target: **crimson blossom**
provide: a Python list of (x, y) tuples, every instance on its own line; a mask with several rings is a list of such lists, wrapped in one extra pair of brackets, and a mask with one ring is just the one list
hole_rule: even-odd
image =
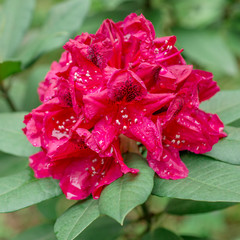
[(224, 126), (216, 114), (207, 113), (199, 109), (199, 104), (210, 98), (219, 91), (219, 87), (212, 79), (212, 73), (193, 69), (192, 65), (187, 65), (181, 54), (182, 50), (178, 50), (174, 45), (176, 41), (176, 36), (156, 38), (153, 26), (143, 15), (138, 16), (134, 13), (126, 17), (124, 21), (116, 23), (108, 19), (103, 22), (96, 34), (83, 33), (79, 36), (69, 40), (64, 46), (65, 51), (58, 62), (53, 62), (50, 70), (47, 74), (44, 81), (40, 83), (38, 91), (42, 104), (26, 116), (24, 122), (26, 126), (23, 130), (30, 142), (35, 146), (42, 148), (39, 153), (30, 156), (30, 166), (34, 171), (36, 178), (52, 177), (60, 180), (60, 187), (68, 199), (83, 199), (92, 194), (95, 199), (99, 198), (102, 188), (127, 173), (137, 174), (138, 170), (129, 168), (124, 162), (120, 148), (120, 144), (129, 139), (142, 143), (147, 148), (147, 160), (150, 166), (160, 178), (171, 179), (187, 178), (188, 170), (180, 158), (179, 151), (187, 150), (199, 154), (210, 151), (219, 138), (226, 136), (223, 130)]

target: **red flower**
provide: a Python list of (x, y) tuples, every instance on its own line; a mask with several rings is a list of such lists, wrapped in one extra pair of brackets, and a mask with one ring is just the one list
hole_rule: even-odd
[(211, 73), (199, 70), (193, 70), (192, 66), (186, 64), (179, 50), (174, 45), (176, 41), (176, 36), (156, 38), (153, 26), (143, 15), (130, 14), (124, 21), (116, 23), (110, 20), (104, 21), (95, 35), (85, 33), (66, 43), (64, 47), (65, 51), (58, 63), (54, 62), (44, 81), (40, 85), (38, 90), (42, 105), (35, 109), (24, 118), (25, 125), (24, 132), (34, 146), (41, 147), (42, 151), (30, 157), (30, 165), (33, 169), (36, 177), (52, 177), (60, 180), (60, 186), (68, 199), (84, 199), (91, 193), (95, 199), (100, 196), (102, 188), (128, 172), (137, 173), (138, 169), (130, 169), (124, 164), (120, 149), (120, 141), (125, 151), (127, 144), (123, 144), (127, 137), (143, 144), (148, 151), (147, 160), (149, 164), (160, 177), (168, 179), (177, 179), (187, 177), (188, 170), (180, 158), (179, 151), (186, 150), (198, 153), (204, 153), (211, 150), (212, 146), (218, 142), (219, 138), (224, 137), (223, 124), (217, 115), (206, 113), (199, 109), (199, 103), (212, 97), (219, 89)]

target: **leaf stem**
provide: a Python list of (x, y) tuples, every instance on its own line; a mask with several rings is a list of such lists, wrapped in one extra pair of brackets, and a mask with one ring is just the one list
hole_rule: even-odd
[(4, 87), (3, 82), (0, 82), (0, 89), (3, 95), (3, 96), (8, 104), (10, 108), (13, 112), (17, 111), (17, 110), (13, 102), (10, 97), (6, 88)]

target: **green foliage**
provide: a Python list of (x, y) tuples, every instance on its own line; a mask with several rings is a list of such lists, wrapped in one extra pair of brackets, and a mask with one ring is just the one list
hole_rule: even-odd
[(11, 75), (15, 73), (17, 73), (21, 71), (21, 62), (17, 61), (7, 61), (0, 63), (0, 82), (4, 79)]
[(59, 197), (55, 198), (52, 198), (39, 203), (37, 205), (38, 210), (48, 219), (53, 221), (57, 219), (57, 204), (59, 201)]
[(0, 150), (6, 153), (13, 154), (13, 155), (27, 157), (37, 152), (38, 150), (31, 145), (26, 138), (21, 129), (25, 126), (23, 124), (22, 122), (26, 113), (22, 112), (17, 112), (19, 113), (1, 113), (0, 116), (0, 129), (1, 133), (0, 138)]
[(240, 128), (231, 127), (227, 126), (225, 129), (228, 135), (227, 137), (220, 140), (218, 144), (214, 145), (212, 151), (205, 153), (205, 155), (209, 156), (227, 163), (235, 164), (240, 165), (240, 157), (239, 159), (240, 153)]
[(193, 236), (181, 236), (183, 240), (209, 240), (211, 239), (198, 237)]
[(96, 220), (87, 228), (75, 239), (78, 240), (96, 240), (94, 239), (103, 240), (113, 240), (115, 239), (121, 234), (122, 230), (122, 226), (112, 219), (105, 216), (106, 217), (101, 217)]
[(157, 229), (152, 232), (150, 232), (143, 236), (142, 240), (157, 240), (161, 239), (168, 240), (183, 240), (182, 238), (176, 235), (172, 232), (166, 229), (162, 228), (159, 228)]
[[(205, 235), (214, 235), (214, 231), (224, 232), (224, 212), (208, 213), (232, 206), (227, 212), (238, 211), (238, 206), (234, 206), (240, 202), (240, 191), (239, 187), (240, 175), (240, 147), (240, 72), (238, 67), (240, 54), (240, 23), (240, 6), (238, 1), (214, 0), (210, 1), (186, 0), (115, 0), (111, 1), (85, 0), (36, 0), (0, 0), (0, 72), (0, 165), (0, 212), (12, 212), (35, 204), (45, 220), (38, 220), (39, 225), (22, 232), (15, 240), (55, 240), (67, 240), (71, 239), (84, 240), (102, 239), (107, 240), (149, 239), (180, 240), (210, 240)], [(28, 157), (38, 151), (27, 140), (21, 129), (25, 126), (22, 122), (26, 112), (10, 112), (15, 110), (30, 111), (40, 104), (37, 94), (37, 87), (49, 69), (51, 61), (58, 59), (62, 47), (68, 39), (83, 31), (94, 33), (104, 19), (109, 18), (119, 22), (130, 12), (142, 13), (154, 23), (157, 36), (177, 34), (177, 46), (183, 49), (188, 64), (193, 64), (195, 68), (213, 71), (216, 80), (222, 89), (219, 93), (210, 100), (201, 103), (201, 108), (207, 112), (216, 113), (226, 125), (225, 130), (229, 136), (220, 140), (211, 151), (203, 155), (185, 154), (181, 157), (189, 168), (189, 178), (173, 181), (156, 178), (144, 159), (134, 154), (128, 154), (125, 159), (129, 167), (137, 168), (141, 171), (137, 175), (127, 174), (120, 178), (104, 189), (99, 200), (80, 201), (68, 209), (58, 218), (57, 206), (64, 208), (60, 198), (55, 198), (61, 194), (58, 181), (50, 179), (36, 179), (28, 167)], [(161, 197), (170, 197), (166, 206), (160, 200), (158, 209), (147, 208), (145, 203), (143, 213), (138, 206), (146, 202), (151, 193)], [(225, 224), (230, 226), (239, 224), (239, 220), (227, 219)], [(191, 215), (173, 220), (174, 216), (164, 218), (167, 214), (180, 216)], [(53, 223), (56, 219), (55, 228), (56, 238), (53, 229)], [(236, 234), (227, 239), (236, 240)], [(72, 202), (66, 200), (65, 204), (69, 206)], [(161, 227), (163, 226), (174, 230), (174, 232)], [(0, 235), (4, 227), (0, 226)], [(227, 235), (232, 230), (227, 228)], [(123, 220), (128, 219), (122, 227)], [(226, 240), (225, 234), (221, 239)], [(3, 236), (10, 237), (10, 233)], [(37, 7), (34, 11), (35, 3)]]
[(191, 154), (187, 154), (181, 157), (184, 162), (189, 170), (189, 175), (187, 178), (173, 181), (155, 178), (155, 182), (153, 190), (153, 195), (175, 198), (196, 200), (199, 201), (209, 201), (240, 202), (240, 191), (239, 187), (240, 175), (240, 166), (231, 165), (221, 162), (216, 161), (204, 156)]
[(229, 91), (225, 90), (222, 90), (209, 100), (202, 103), (201, 105), (201, 109), (205, 110), (204, 111), (218, 114), (221, 120), (226, 124), (228, 124), (238, 119), (240, 119), (240, 91), (238, 90), (233, 90)]
[(130, 168), (136, 168), (140, 170), (136, 177), (132, 174), (127, 174), (115, 181), (111, 184), (106, 187), (101, 194), (100, 201), (100, 212), (109, 216), (113, 218), (120, 223), (123, 224), (124, 219), (129, 212), (135, 207), (145, 202), (148, 198), (151, 193), (153, 186), (153, 179), (154, 173), (152, 169), (148, 167), (146, 162), (139, 156), (135, 154), (128, 154), (125, 158), (127, 163)]
[(60, 195), (61, 191), (58, 185), (58, 181), (51, 179), (46, 178), (42, 179), (36, 179), (33, 175), (32, 170), (28, 169), (13, 175), (0, 178), (0, 212), (11, 212), (40, 202), (54, 197)]
[(44, 53), (52, 50), (62, 46), (80, 26), (81, 25), (90, 5), (90, 0), (71, 0), (66, 2), (58, 4), (51, 9), (47, 20), (39, 33), (28, 42), (25, 45), (20, 51), (17, 57), (22, 60), (24, 68), (25, 67), (42, 55)]
[(212, 1), (204, 0), (201, 1), (197, 0), (180, 0), (182, 1), (175, 0), (170, 1), (172, 2), (174, 10), (175, 15), (179, 25), (180, 25), (187, 28), (192, 28), (205, 27), (217, 21), (222, 18), (224, 12), (224, 8), (226, 4), (227, 3), (223, 0), (210, 0)]
[(20, 234), (16, 237), (11, 240), (14, 240), (50, 240), (57, 240), (57, 239), (54, 234), (53, 227), (53, 225), (51, 224), (45, 224), (29, 229), (24, 232)]
[(235, 203), (223, 202), (205, 202), (188, 200), (176, 199), (171, 199), (166, 207), (165, 212), (170, 214), (177, 215), (194, 214), (209, 212), (219, 210), (235, 205)]
[(228, 48), (222, 37), (218, 32), (206, 30), (194, 30), (178, 29), (174, 29), (174, 33), (177, 37), (177, 45), (184, 49), (184, 54), (189, 57), (192, 61), (196, 62), (211, 71), (215, 73), (222, 74), (233, 75), (237, 74), (238, 70), (237, 62), (234, 56)]
[(13, 174), (23, 170), (27, 167), (28, 163), (28, 158), (24, 157), (19, 157), (1, 152), (0, 153), (0, 166), (1, 164), (0, 173), (0, 177), (1, 177)]
[(54, 228), (56, 235), (59, 240), (71, 240), (75, 238), (77, 236), (91, 223), (97, 218), (98, 218), (100, 214), (98, 208), (98, 200), (89, 199), (88, 200), (81, 202), (80, 202), (69, 209), (59, 218), (57, 220), (55, 224)]
[[(14, 53), (18, 47), (30, 23), (35, 3), (35, 0), (6, 0), (1, 10), (0, 19), (0, 27), (1, 25), (0, 32), (0, 62), (4, 60), (8, 60), (13, 57)], [(21, 11), (18, 10), (21, 9)]]

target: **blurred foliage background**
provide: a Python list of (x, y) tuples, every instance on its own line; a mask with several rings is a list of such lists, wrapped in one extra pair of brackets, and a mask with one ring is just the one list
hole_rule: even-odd
[[(63, 50), (61, 46), (71, 37), (84, 32), (95, 33), (104, 19), (110, 18), (116, 21), (123, 20), (130, 12), (142, 13), (153, 23), (158, 37), (168, 35), (177, 35), (177, 48), (184, 48), (183, 54), (188, 64), (193, 64), (195, 68), (198, 68), (213, 72), (216, 80), (222, 89), (240, 89), (240, 1), (236, 0), (110, 0), (92, 0), (89, 11), (84, 19), (78, 12), (81, 6), (73, 12), (68, 12), (63, 19), (57, 19), (58, 15), (63, 11), (63, 7), (55, 7), (59, 4), (63, 4), (69, 2), (61, 0), (36, 0), (36, 5), (28, 7), (34, 9), (33, 16), (21, 16), (31, 18), (31, 25), (22, 39), (21, 44), (7, 56), (7, 60), (21, 60), (22, 67), (19, 73), (0, 81), (1, 88), (0, 101), (0, 112), (9, 112), (13, 110), (22, 111), (30, 111), (40, 104), (36, 90), (40, 81), (44, 79), (52, 61), (58, 60)], [(52, 225), (55, 219), (68, 207), (75, 201), (68, 201), (61, 197), (9, 214), (0, 214), (0, 240), (16, 239), (37, 239), (48, 240), (55, 239)], [(240, 240), (240, 206), (236, 205), (225, 210), (216, 212), (183, 216), (174, 216), (168, 215), (161, 218), (162, 225), (182, 235), (196, 235), (205, 239), (228, 240)], [(27, 158), (14, 157), (0, 152), (0, 176), (4, 176), (10, 173), (14, 173), (24, 168), (28, 163)], [(148, 203), (153, 212), (159, 212), (166, 204), (167, 200), (152, 197)], [(127, 239), (131, 239), (132, 232), (142, 231), (145, 227), (144, 223), (133, 224), (123, 229)], [(0, 19), (4, 12), (4, 4), (11, 4), (12, 0), (0, 0)], [(61, 35), (49, 36), (52, 31), (62, 31), (61, 27), (70, 31), (66, 34)], [(30, 238), (32, 230), (28, 230), (28, 238), (24, 234), (16, 237), (20, 233), (40, 224)], [(4, 60), (4, 48), (1, 48), (0, 60)], [(137, 209), (130, 214), (129, 219), (134, 219)], [(75, 16), (77, 20), (72, 22), (70, 18)], [(55, 11), (55, 18), (50, 15)], [(21, 5), (19, 5), (17, 10), (21, 11)], [(54, 21), (59, 21), (59, 27)], [(1, 35), (5, 33), (0, 31), (0, 43)], [(36, 238), (36, 231), (40, 232)], [(116, 231), (120, 231), (116, 225)]]

